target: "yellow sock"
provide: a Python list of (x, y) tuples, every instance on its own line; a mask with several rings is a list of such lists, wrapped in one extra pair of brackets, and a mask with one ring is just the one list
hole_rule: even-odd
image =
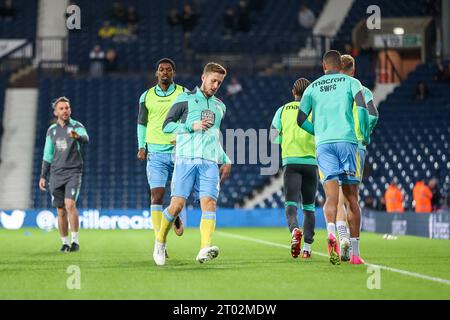
[(167, 235), (170, 229), (175, 218), (175, 217), (170, 214), (166, 208), (163, 212), (162, 215), (160, 229), (157, 235), (157, 240), (161, 243), (166, 243)]
[(214, 212), (203, 212), (200, 224), (201, 242), (201, 248), (210, 247), (212, 242), (212, 236), (214, 232), (216, 223), (216, 213)]
[(155, 235), (155, 237), (156, 237), (160, 229), (162, 216), (162, 205), (151, 205), (151, 219)]

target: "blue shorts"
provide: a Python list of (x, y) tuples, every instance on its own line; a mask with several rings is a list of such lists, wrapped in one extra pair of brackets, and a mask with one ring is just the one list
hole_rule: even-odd
[(366, 150), (359, 148), (358, 148), (360, 160), (360, 182), (362, 182), (364, 169), (365, 159), (366, 154)]
[(169, 177), (172, 173), (174, 168), (174, 153), (162, 153), (152, 152), (147, 155), (147, 176), (149, 185), (151, 189), (160, 187), (165, 188), (167, 181)]
[(193, 159), (177, 158), (175, 164), (171, 186), (171, 196), (181, 197), (187, 199), (193, 190), (199, 198), (208, 197), (217, 200), (220, 188), (220, 181), (219, 168), (216, 162), (198, 158)]
[(355, 184), (360, 183), (361, 177), (361, 165), (359, 149), (357, 144), (355, 144), (344, 142), (339, 142), (335, 143), (331, 143), (319, 145), (317, 148), (317, 159), (319, 170), (319, 175), (322, 182), (323, 183), (330, 180), (337, 180), (343, 184)]

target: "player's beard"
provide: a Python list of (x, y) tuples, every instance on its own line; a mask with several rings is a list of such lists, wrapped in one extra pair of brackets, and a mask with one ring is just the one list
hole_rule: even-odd
[(211, 88), (212, 89), (207, 90), (207, 92), (209, 96), (213, 96), (216, 92), (218, 90), (215, 90)]
[(172, 79), (169, 77), (165, 78), (166, 79), (162, 78), (161, 78), (160, 82), (165, 85), (170, 85), (172, 83)]

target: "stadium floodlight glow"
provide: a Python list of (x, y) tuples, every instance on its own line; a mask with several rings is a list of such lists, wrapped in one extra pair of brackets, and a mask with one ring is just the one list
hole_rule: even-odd
[(393, 29), (393, 33), (396, 35), (404, 35), (404, 32), (405, 34), (404, 28), (400, 27), (396, 27)]

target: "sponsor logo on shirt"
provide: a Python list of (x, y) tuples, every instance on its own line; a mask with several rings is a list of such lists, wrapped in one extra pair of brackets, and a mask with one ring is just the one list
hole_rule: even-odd
[(67, 149), (68, 145), (68, 144), (65, 138), (58, 138), (56, 141), (56, 148), (59, 152), (63, 152)]
[(215, 113), (213, 111), (209, 110), (206, 109), (201, 112), (201, 120), (206, 120), (211, 123), (214, 124), (215, 122)]

